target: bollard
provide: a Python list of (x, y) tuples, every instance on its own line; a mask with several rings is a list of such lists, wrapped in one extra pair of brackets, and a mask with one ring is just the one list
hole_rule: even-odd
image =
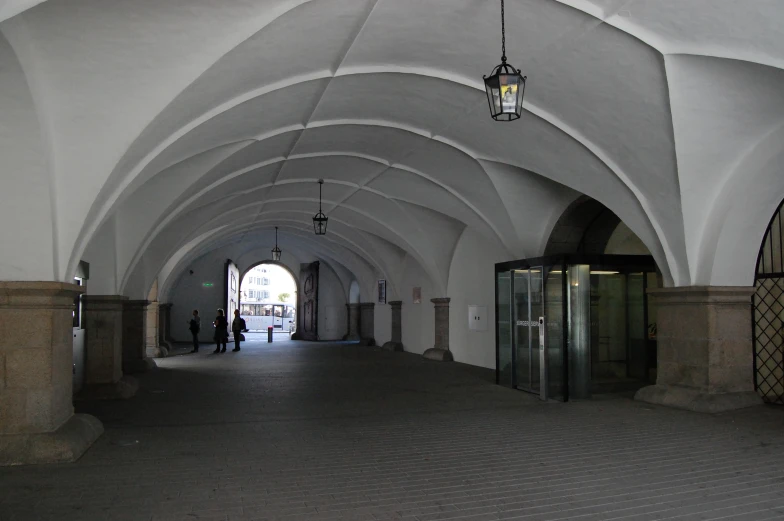
[(268, 326), (267, 330), (268, 334), (268, 340), (267, 338), (268, 343), (272, 343), (273, 341), (273, 326)]

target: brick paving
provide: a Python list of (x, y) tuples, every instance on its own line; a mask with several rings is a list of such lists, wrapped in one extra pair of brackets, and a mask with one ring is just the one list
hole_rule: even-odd
[(712, 416), (649, 406), (616, 396), (585, 402), (543, 403), (526, 394), (492, 385), (493, 372), (456, 364), (442, 364), (404, 353), (391, 353), (350, 344), (278, 343), (248, 342), (240, 353), (185, 355), (159, 361), (161, 369), (141, 377), (141, 392), (129, 401), (78, 404), (79, 411), (97, 415), (107, 428), (103, 437), (75, 464), (0, 469), (0, 520), (114, 521), (387, 520), (520, 520), (543, 521), (570, 520), (784, 520), (784, 409), (761, 406), (735, 413)]

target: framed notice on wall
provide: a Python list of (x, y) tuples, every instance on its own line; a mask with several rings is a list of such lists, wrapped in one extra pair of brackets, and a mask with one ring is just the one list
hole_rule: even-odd
[(378, 303), (385, 304), (386, 302), (386, 281), (384, 280), (378, 280)]
[(413, 303), (416, 304), (421, 304), (421, 287), (414, 287), (413, 290)]

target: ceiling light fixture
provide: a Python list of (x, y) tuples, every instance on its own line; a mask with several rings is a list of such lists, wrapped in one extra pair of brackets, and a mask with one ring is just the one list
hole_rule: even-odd
[(316, 235), (326, 235), (328, 219), (322, 211), (322, 186), (324, 182), (322, 178), (318, 180), (319, 186), (319, 211), (313, 218), (314, 231)]
[(524, 91), (527, 77), (521, 75), (521, 71), (508, 64), (505, 47), (505, 17), (504, 0), (501, 0), (502, 56), (502, 63), (494, 68), (490, 76), (483, 76), (492, 118), (497, 121), (512, 121), (521, 118)]
[(282, 252), (280, 248), (278, 246), (278, 228), (276, 225), (275, 230), (275, 247), (271, 250), (272, 260), (278, 262), (280, 261)]

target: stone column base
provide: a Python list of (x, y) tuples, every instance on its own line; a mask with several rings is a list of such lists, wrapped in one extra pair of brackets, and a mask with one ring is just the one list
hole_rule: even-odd
[(455, 360), (451, 351), (437, 348), (430, 348), (424, 352), (422, 356), (427, 359), (436, 361), (451, 362)]
[(374, 338), (366, 338), (362, 337), (359, 341), (359, 345), (364, 346), (373, 347), (371, 346), (376, 346), (376, 342)]
[(762, 398), (755, 392), (739, 392), (712, 394), (701, 392), (696, 389), (673, 385), (654, 385), (640, 389), (635, 396), (635, 400), (660, 405), (704, 413), (717, 413), (764, 404)]
[(132, 376), (124, 375), (118, 382), (106, 384), (86, 384), (76, 398), (80, 400), (115, 400), (128, 399), (132, 397), (137, 393), (139, 386), (138, 380)]
[(160, 345), (152, 347), (148, 346), (146, 352), (148, 359), (157, 358), (163, 358), (167, 357), (168, 353), (167, 347)]
[(124, 374), (133, 374), (144, 373), (156, 369), (158, 367), (155, 361), (149, 357), (144, 359), (126, 360), (122, 364)]
[(59, 463), (74, 462), (99, 438), (104, 431), (103, 426), (99, 420), (92, 416), (83, 414), (75, 414), (55, 432), (0, 435), (0, 466)]
[(383, 344), (382, 349), (389, 351), (396, 352), (402, 352), (404, 351), (404, 347), (402, 343), (398, 342), (394, 342), (390, 341)]

